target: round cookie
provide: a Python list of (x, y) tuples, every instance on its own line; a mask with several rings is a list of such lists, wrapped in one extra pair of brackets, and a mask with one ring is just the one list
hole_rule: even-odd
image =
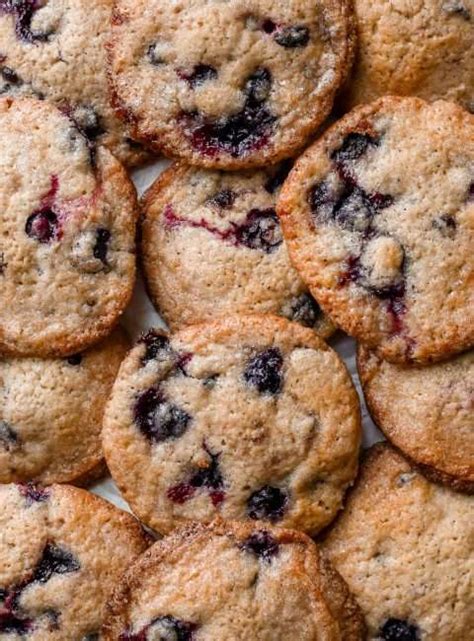
[(350, 494), (344, 511), (322, 545), (323, 550), (348, 584), (365, 616), (368, 629), (367, 641), (465, 641), (473, 635), (474, 613), (472, 608), (474, 499), (428, 481), (387, 444), (379, 444), (372, 448), (362, 467), (358, 483)]
[(356, 62), (344, 92), (342, 102), (347, 110), (360, 103), (366, 103), (384, 95), (415, 95), (426, 100), (444, 99), (458, 102), (468, 110), (474, 111), (474, 0), (393, 0), (389, 2), (382, 0), (354, 0), (357, 28), (358, 44)]
[(358, 398), (345, 366), (337, 355), (313, 331), (275, 316), (253, 315), (236, 315), (213, 323), (188, 327), (169, 337), (152, 330), (141, 339), (122, 364), (104, 415), (103, 445), (107, 463), (114, 479), (137, 516), (154, 529), (165, 534), (176, 526), (193, 520), (209, 522), (215, 517), (239, 520), (259, 519), (314, 533), (329, 523), (341, 507), (345, 490), (355, 477), (361, 433)]
[(172, 329), (182, 325), (213, 320), (217, 317), (242, 312), (275, 313), (314, 329), (326, 339), (336, 330), (328, 317), (324, 315), (290, 263), (275, 210), (276, 196), (289, 168), (284, 165), (274, 170), (230, 173), (194, 168), (180, 164), (172, 166), (153, 184), (144, 197), (143, 206), (141, 255), (148, 289), (155, 305)]
[(121, 362), (129, 346), (128, 340), (123, 331), (119, 329), (98, 346), (64, 359), (11, 358), (0, 359), (0, 483), (34, 480), (46, 484), (75, 481), (81, 483), (87, 481), (103, 458), (100, 435), (104, 407)]
[(129, 301), (135, 280), (135, 229), (137, 214), (135, 191), (123, 168), (108, 150), (102, 147), (92, 147), (69, 117), (48, 103), (26, 98), (2, 98), (0, 102), (0, 199), (2, 214), (0, 229), (0, 352), (11, 355), (66, 356), (82, 350), (108, 334)]
[(474, 117), (456, 105), (440, 101), (430, 105), (416, 98), (388, 97), (356, 109), (338, 122), (298, 160), (283, 187), (277, 207), (292, 260), (325, 312), (343, 329), (386, 359), (395, 362), (426, 362), (440, 360), (474, 345), (474, 253)]
[(447, 483), (460, 491), (474, 492), (474, 352), (470, 351), (447, 361), (426, 367), (405, 367), (389, 363), (363, 347), (359, 347), (357, 358), (358, 371), (367, 404), (374, 420), (390, 441), (399, 448), (432, 480)]
[(154, 545), (132, 565), (114, 591), (108, 604), (103, 631), (105, 641), (150, 641), (154, 639), (176, 639), (180, 641), (239, 641), (243, 639), (282, 641), (290, 639), (301, 641), (363, 641), (365, 628), (359, 609), (341, 578), (330, 566), (311, 539), (299, 532), (234, 522), (216, 522), (208, 526), (194, 524), (180, 530)]
[(352, 8), (348, 0), (295, 0), (274, 2), (270, 0), (235, 0), (231, 2), (216, 2), (212, 0), (185, 0), (170, 11), (168, 0), (116, 0), (109, 51), (109, 75), (112, 93), (118, 112), (130, 126), (134, 136), (153, 149), (196, 165), (216, 168), (235, 169), (268, 165), (295, 154), (304, 145), (329, 113), (337, 90), (345, 78), (352, 62), (354, 41)]
[(137, 143), (130, 139), (124, 125), (116, 115), (108, 99), (105, 43), (109, 34), (113, 0), (53, 0), (43, 1), (21, 0), (0, 0), (0, 94), (35, 96), (53, 101), (74, 119), (83, 132), (90, 138), (108, 146), (119, 159), (128, 164), (137, 164), (147, 156)]
[(148, 540), (138, 522), (130, 515), (88, 492), (65, 485), (54, 485), (47, 488), (12, 484), (0, 486), (0, 639), (12, 641), (25, 638), (29, 641), (98, 641), (108, 595), (124, 571), (148, 546)]

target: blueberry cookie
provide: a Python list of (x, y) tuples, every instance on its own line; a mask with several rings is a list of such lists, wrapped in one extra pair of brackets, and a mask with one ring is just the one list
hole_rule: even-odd
[(105, 59), (105, 42), (108, 36), (113, 0), (11, 0), (0, 0), (0, 94), (35, 96), (53, 101), (73, 119), (90, 140), (106, 144), (124, 163), (135, 164), (146, 156), (140, 146), (129, 138), (126, 129), (109, 104)]
[(360, 103), (365, 103), (387, 94), (398, 95), (416, 95), (429, 101), (442, 98), (460, 103), (467, 109), (474, 111), (474, 0), (375, 0), (354, 0), (358, 39), (358, 48), (355, 67), (345, 90), (342, 103), (348, 108)]
[(314, 543), (302, 533), (252, 524), (216, 522), (208, 526), (194, 524), (180, 530), (152, 547), (133, 564), (114, 591), (107, 607), (104, 628), (104, 641), (146, 641), (170, 639), (182, 641), (240, 641), (244, 639), (255, 641), (285, 641), (292, 638), (301, 641), (363, 641), (364, 626), (360, 612), (343, 581), (322, 556)]
[(425, 367), (405, 367), (384, 361), (371, 351), (360, 346), (357, 357), (357, 365), (367, 404), (374, 420), (390, 441), (399, 448), (432, 480), (447, 483), (456, 489), (474, 492), (474, 353), (470, 351), (444, 362)]
[(0, 483), (33, 480), (48, 484), (56, 482), (82, 482), (88, 479), (102, 459), (100, 433), (105, 403), (122, 360), (128, 347), (128, 341), (122, 330), (115, 330), (113, 334), (98, 346), (63, 359), (13, 358), (0, 359)]
[(169, 337), (151, 330), (129, 354), (122, 365), (104, 416), (103, 443), (106, 459), (112, 475), (136, 514), (147, 524), (164, 534), (181, 523), (194, 520), (209, 522), (216, 516), (239, 520), (262, 520), (314, 533), (330, 522), (340, 508), (345, 490), (355, 477), (360, 439), (360, 422), (358, 398), (343, 362), (313, 331), (275, 316), (253, 315), (236, 315), (213, 323), (191, 326)]
[(334, 333), (334, 325), (322, 311), (290, 264), (275, 207), (276, 196), (289, 167), (283, 166), (267, 171), (228, 173), (174, 165), (155, 182), (144, 198), (141, 253), (148, 289), (155, 304), (171, 328), (184, 324), (195, 323), (245, 311), (278, 314), (312, 328), (325, 338)]
[(109, 52), (109, 72), (112, 93), (118, 112), (131, 127), (134, 136), (152, 148), (200, 166), (234, 169), (267, 165), (292, 155), (302, 147), (329, 113), (336, 92), (346, 76), (352, 60), (353, 42), (353, 10), (347, 0), (296, 0), (283, 1), (259, 0), (183, 0), (171, 9), (167, 0), (116, 0)]
[(282, 190), (278, 205), (284, 233), (294, 263), (324, 310), (343, 329), (386, 359), (395, 362), (424, 362), (440, 360), (470, 347), (474, 341), (474, 117), (455, 104), (440, 101), (430, 105), (419, 99), (387, 97), (369, 105), (357, 108), (337, 123), (298, 160)]
[(131, 516), (88, 492), (65, 485), (55, 485), (45, 488), (29, 485), (0, 485), (0, 638), (5, 641), (21, 639), (28, 641), (99, 641), (106, 600), (121, 575), (134, 559), (146, 550), (148, 541), (139, 523)]
[(377, 444), (370, 452), (362, 468), (358, 483), (350, 495), (346, 508), (323, 544), (323, 548), (336, 568), (347, 582), (363, 612), (369, 629), (367, 641), (466, 641), (471, 638), (474, 627), (474, 611), (472, 607), (474, 498), (431, 483), (418, 473), (387, 444)]
[(123, 168), (105, 147), (92, 147), (71, 118), (48, 103), (28, 98), (1, 98), (0, 104), (0, 199), (2, 214), (0, 225), (0, 351), (9, 355), (66, 356), (82, 350), (108, 334), (129, 301), (135, 280), (135, 228), (137, 212), (135, 191)]

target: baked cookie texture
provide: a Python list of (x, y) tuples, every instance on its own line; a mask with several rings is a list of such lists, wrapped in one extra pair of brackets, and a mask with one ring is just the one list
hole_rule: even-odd
[(275, 208), (278, 191), (290, 167), (284, 164), (273, 169), (232, 173), (200, 169), (176, 163), (157, 179), (144, 196), (142, 203), (141, 254), (148, 291), (156, 307), (171, 328), (207, 321), (241, 312), (274, 313), (312, 328), (326, 339), (335, 331), (335, 326), (323, 313), (290, 263)]
[(364, 625), (359, 609), (342, 580), (308, 537), (299, 532), (253, 524), (220, 521), (210, 525), (194, 524), (180, 530), (154, 545), (132, 565), (114, 591), (108, 605), (104, 629), (104, 641), (138, 641), (142, 639), (178, 639), (182, 641), (212, 641), (218, 638), (227, 641), (281, 639), (291, 638), (301, 641), (363, 641)]
[(471, 637), (474, 626), (474, 614), (472, 606), (474, 498), (428, 481), (388, 444), (377, 444), (370, 451), (362, 467), (358, 482), (350, 495), (345, 509), (323, 543), (322, 548), (349, 586), (365, 616), (369, 641), (465, 641)]
[(215, 168), (236, 169), (268, 165), (293, 155), (302, 148), (330, 112), (335, 94), (345, 78), (352, 62), (354, 43), (354, 29), (351, 3), (345, 0), (295, 0), (274, 2), (270, 0), (236, 0), (232, 2), (213, 0), (189, 0), (175, 4), (171, 10), (167, 0), (118, 0), (115, 4), (111, 39), (108, 46), (111, 89), (118, 114), (130, 125), (133, 135), (152, 149), (197, 165)]
[(52, 101), (73, 118), (81, 129), (89, 138), (107, 146), (124, 163), (134, 165), (146, 159), (147, 153), (129, 137), (126, 127), (115, 114), (108, 97), (105, 44), (109, 33), (113, 0), (47, 0), (1, 0), (0, 5), (0, 94), (31, 96)]
[(409, 367), (392, 364), (381, 359), (377, 355), (363, 347), (359, 347), (357, 357), (359, 375), (367, 404), (374, 420), (390, 441), (400, 449), (433, 481), (447, 483), (454, 489), (474, 493), (474, 354), (472, 350), (444, 362), (423, 367)]
[(130, 515), (84, 490), (65, 485), (53, 485), (43, 489), (38, 486), (9, 484), (0, 486), (0, 637), (5, 640), (25, 638), (34, 641), (101, 640), (100, 632), (107, 598), (123, 572), (148, 546), (148, 540), (138, 522)]
[(96, 474), (96, 469), (103, 459), (100, 434), (104, 407), (122, 360), (129, 346), (129, 342), (123, 330), (117, 328), (105, 341), (86, 351), (63, 359), (7, 358), (0, 359), (0, 483), (32, 480), (46, 484), (65, 482), (83, 483)]
[(2, 98), (0, 102), (0, 199), (2, 214), (0, 225), (0, 353), (12, 356), (67, 356), (83, 350), (109, 334), (130, 299), (135, 279), (135, 231), (137, 210), (135, 190), (122, 166), (106, 148), (91, 145), (69, 117), (48, 103), (28, 98)]
[(368, 105), (357, 108), (339, 121), (299, 158), (282, 189), (277, 209), (292, 260), (323, 310), (345, 331), (389, 361), (423, 363), (445, 359), (472, 346), (474, 342), (473, 255), (474, 185), (474, 117), (457, 105), (440, 101), (431, 105), (417, 98), (386, 97)]
[(356, 17), (358, 46), (355, 64), (342, 96), (340, 103), (347, 110), (361, 103), (366, 103), (387, 94), (406, 96), (415, 95), (429, 101), (443, 99), (460, 103), (465, 108), (474, 113), (474, 0), (391, 0), (391, 2), (367, 0), (353, 0)]
[(347, 370), (337, 355), (313, 331), (275, 316), (235, 315), (215, 322), (186, 328), (168, 337), (152, 330), (131, 350), (121, 367), (104, 415), (103, 446), (108, 466), (114, 479), (134, 512), (148, 525), (163, 534), (188, 521), (210, 522), (217, 516), (228, 519), (265, 521), (314, 533), (329, 523), (341, 507), (345, 491), (355, 478), (361, 434), (358, 398)]

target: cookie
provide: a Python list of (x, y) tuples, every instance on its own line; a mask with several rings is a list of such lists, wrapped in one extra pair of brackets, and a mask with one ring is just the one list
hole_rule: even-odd
[(474, 111), (474, 0), (396, 0), (389, 2), (382, 0), (354, 0), (357, 26), (358, 46), (356, 61), (341, 102), (347, 110), (360, 103), (366, 103), (387, 94), (404, 96), (415, 95), (429, 101), (444, 99), (457, 102), (470, 111)]
[(107, 502), (85, 491), (65, 485), (54, 485), (47, 488), (12, 484), (0, 486), (0, 639), (7, 641), (26, 638), (30, 641), (98, 641), (108, 595), (124, 571), (148, 547), (148, 540), (138, 522), (130, 515), (116, 508)]
[(181, 325), (213, 320), (217, 317), (242, 312), (275, 313), (314, 329), (326, 339), (336, 330), (331, 321), (324, 315), (290, 263), (275, 210), (276, 195), (289, 167), (283, 165), (275, 170), (229, 173), (194, 168), (180, 164), (172, 166), (157, 180), (144, 197), (141, 252), (148, 290), (155, 305), (172, 330)]
[(193, 524), (158, 542), (134, 563), (114, 591), (107, 607), (104, 629), (104, 641), (133, 641), (157, 639), (176, 639), (180, 641), (213, 641), (218, 638), (233, 641), (249, 639), (253, 641), (295, 639), (299, 641), (363, 641), (364, 626), (360, 612), (343, 581), (324, 559), (311, 539), (299, 532), (251, 524), (217, 522), (208, 526)]
[(340, 508), (345, 490), (355, 477), (361, 433), (358, 398), (345, 366), (335, 352), (310, 330), (275, 316), (253, 315), (236, 315), (216, 322), (188, 327), (169, 337), (152, 330), (145, 335), (123, 362), (104, 415), (103, 446), (108, 465), (114, 479), (137, 516), (159, 532), (166, 533), (178, 525), (194, 520), (209, 522), (216, 516), (238, 520), (263, 520), (314, 533), (330, 522)]
[(104, 407), (121, 362), (128, 348), (128, 339), (122, 330), (118, 329), (99, 346), (63, 359), (11, 358), (0, 359), (0, 483), (34, 480), (46, 484), (61, 482), (81, 482), (89, 477), (103, 458), (100, 435)]
[(267, 165), (293, 155), (304, 145), (330, 112), (335, 94), (348, 72), (352, 59), (354, 38), (352, 9), (348, 0), (293, 0), (289, 2), (264, 0), (235, 0), (231, 3), (212, 0), (186, 0), (170, 10), (167, 0), (118, 0), (115, 4), (111, 38), (109, 44), (109, 73), (112, 94), (118, 112), (130, 126), (134, 136), (153, 149), (196, 165), (216, 168), (237, 169)]
[(323, 550), (348, 584), (364, 614), (369, 631), (367, 641), (466, 641), (471, 638), (474, 627), (474, 613), (472, 608), (474, 499), (430, 482), (420, 474), (388, 444), (378, 444), (371, 449), (362, 467), (358, 483), (350, 494), (344, 511), (323, 543)]
[(474, 492), (474, 352), (470, 351), (444, 362), (424, 367), (405, 367), (389, 363), (361, 346), (357, 355), (357, 365), (366, 401), (374, 420), (390, 441), (395, 445), (432, 480), (447, 483), (456, 489)]
[(48, 103), (26, 98), (2, 98), (0, 102), (0, 195), (2, 214), (0, 229), (0, 352), (10, 355), (65, 356), (83, 350), (109, 333), (130, 299), (135, 279), (135, 229), (137, 214), (135, 191), (123, 168), (108, 150), (102, 147), (92, 147), (69, 117)]
[(105, 44), (109, 31), (113, 0), (98, 0), (92, 3), (87, 0), (51, 0), (47, 2), (28, 0), (0, 0), (0, 94), (34, 96), (52, 101), (74, 119), (85, 135), (94, 141), (107, 145), (120, 160), (133, 165), (146, 159), (145, 151), (130, 138), (125, 126), (115, 114), (108, 97)]
[(339, 326), (386, 360), (394, 362), (426, 362), (444, 359), (474, 345), (474, 252), (474, 117), (456, 105), (440, 101), (430, 105), (417, 98), (387, 97), (353, 111), (338, 122), (298, 160), (282, 189), (278, 209), (292, 260), (321, 306)]

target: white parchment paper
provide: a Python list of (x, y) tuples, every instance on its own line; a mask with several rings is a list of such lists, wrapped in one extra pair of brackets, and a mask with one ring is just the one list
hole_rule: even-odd
[[(153, 326), (164, 326), (164, 323), (153, 307), (145, 291), (141, 278), (139, 277), (131, 303), (125, 314), (122, 322), (134, 341), (143, 331)], [(332, 338), (329, 342), (345, 361), (360, 396), (364, 435), (363, 444), (365, 448), (371, 444), (383, 438), (381, 434), (372, 421), (367, 411), (359, 383), (355, 361), (355, 341), (341, 333)], [(132, 177), (137, 188), (139, 196), (145, 191), (169, 163), (163, 159), (151, 165), (133, 172)], [(89, 489), (123, 509), (130, 510), (112, 479), (107, 477)]]

